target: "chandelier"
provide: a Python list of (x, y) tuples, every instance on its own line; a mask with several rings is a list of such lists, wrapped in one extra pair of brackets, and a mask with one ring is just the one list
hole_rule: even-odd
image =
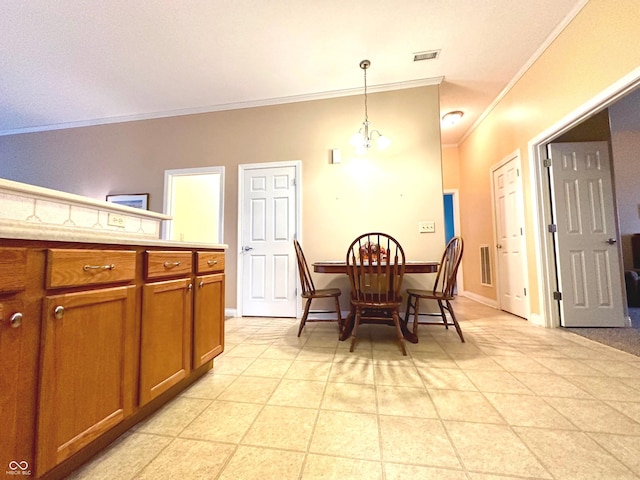
[(391, 141), (377, 130), (369, 130), (370, 124), (368, 119), (367, 90), (367, 70), (372, 63), (368, 60), (362, 60), (359, 65), (364, 73), (364, 96), (365, 118), (361, 128), (351, 137), (350, 144), (356, 148), (356, 154), (363, 154), (368, 150), (371, 146), (374, 141), (380, 150), (387, 148), (390, 145)]

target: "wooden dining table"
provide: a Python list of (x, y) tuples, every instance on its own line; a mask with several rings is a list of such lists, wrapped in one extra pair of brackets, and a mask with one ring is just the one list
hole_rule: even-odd
[[(326, 274), (341, 274), (348, 275), (346, 260), (337, 260), (335, 261), (321, 261), (313, 263), (314, 272)], [(435, 261), (407, 261), (405, 264), (405, 274), (417, 274), (434, 273), (438, 271), (439, 262)], [(339, 340), (343, 341), (349, 338), (353, 329), (355, 316), (355, 310), (351, 308), (342, 333)], [(412, 343), (418, 343), (418, 338), (413, 332), (409, 331), (402, 318), (400, 322), (403, 335), (406, 340)]]

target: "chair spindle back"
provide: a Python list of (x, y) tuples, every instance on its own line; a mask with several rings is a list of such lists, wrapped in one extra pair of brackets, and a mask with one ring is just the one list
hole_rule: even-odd
[(347, 269), (351, 287), (351, 295), (353, 300), (378, 304), (398, 301), (401, 296), (400, 292), (405, 268), (405, 254), (400, 244), (391, 236), (383, 233), (373, 232), (364, 234), (355, 239), (348, 249), (346, 259)]
[(458, 268), (460, 264), (464, 248), (462, 237), (453, 237), (448, 243), (443, 254), (434, 285), (433, 291), (441, 293), (448, 298), (453, 298), (454, 291), (456, 283)]
[(299, 276), (302, 289), (302, 294), (315, 293), (316, 289), (311, 276), (310, 271), (303, 252), (301, 247), (298, 241), (294, 239), (294, 245), (297, 259)]

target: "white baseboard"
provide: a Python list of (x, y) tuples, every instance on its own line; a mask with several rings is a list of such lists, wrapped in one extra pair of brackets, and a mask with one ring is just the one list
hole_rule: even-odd
[(237, 309), (233, 308), (225, 308), (224, 314), (226, 319), (227, 318), (232, 317), (236, 317), (237, 315)]
[(459, 291), (459, 295), (466, 297), (477, 302), (488, 306), (493, 308), (498, 309), (498, 303), (496, 300), (485, 297), (468, 291), (460, 292)]
[(539, 314), (535, 313), (531, 313), (530, 312), (528, 320), (530, 324), (531, 323), (537, 326), (546, 327), (546, 324), (543, 316)]

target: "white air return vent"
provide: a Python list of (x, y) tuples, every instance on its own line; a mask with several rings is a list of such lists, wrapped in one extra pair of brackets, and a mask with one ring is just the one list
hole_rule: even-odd
[(490, 250), (488, 245), (481, 245), (480, 248), (481, 274), (481, 284), (487, 286), (492, 286), (492, 274), (490, 254)]
[(434, 60), (438, 58), (440, 53), (440, 50), (432, 50), (430, 51), (429, 51), (414, 53), (414, 57), (413, 62), (428, 60)]

